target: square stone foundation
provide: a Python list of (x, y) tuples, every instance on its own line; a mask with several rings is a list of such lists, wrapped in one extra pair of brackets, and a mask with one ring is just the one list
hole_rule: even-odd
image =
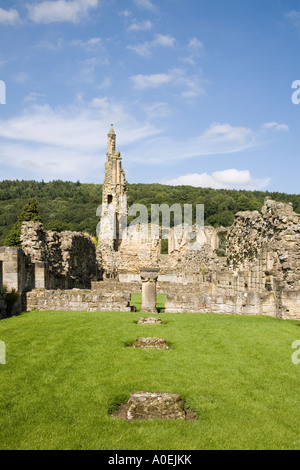
[(130, 421), (138, 419), (175, 419), (186, 420), (186, 412), (183, 401), (180, 395), (168, 393), (154, 393), (142, 391), (132, 393), (127, 404), (126, 419)]

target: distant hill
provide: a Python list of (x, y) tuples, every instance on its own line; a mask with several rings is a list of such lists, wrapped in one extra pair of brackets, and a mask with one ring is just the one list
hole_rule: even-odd
[[(87, 232), (94, 236), (99, 219), (96, 215), (96, 209), (101, 202), (102, 194), (102, 184), (84, 184), (57, 180), (48, 183), (32, 181), (6, 181), (0, 182), (0, 245), (2, 244), (12, 225), (16, 223), (19, 213), (30, 198), (37, 198), (39, 209), (46, 230), (53, 230), (62, 231), (66, 230)], [(197, 188), (189, 186), (171, 186), (156, 184), (130, 184), (128, 188), (128, 204), (139, 203), (146, 205), (150, 210), (151, 204), (203, 204), (205, 208), (205, 223), (214, 226), (230, 226), (234, 219), (234, 214), (239, 211), (250, 210), (260, 210), (266, 196), (278, 201), (292, 202), (295, 211), (300, 213), (300, 195), (290, 195), (283, 193), (274, 193), (258, 191), (232, 190), (201, 188)]]

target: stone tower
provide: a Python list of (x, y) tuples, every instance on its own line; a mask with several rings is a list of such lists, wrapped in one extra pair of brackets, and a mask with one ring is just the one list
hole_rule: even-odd
[(116, 152), (116, 135), (112, 124), (108, 133), (107, 156), (105, 166), (105, 176), (102, 191), (102, 201), (100, 226), (98, 238), (99, 238), (97, 251), (98, 257), (98, 262), (104, 278), (114, 278), (116, 274), (116, 270), (118, 263), (118, 258), (117, 254), (120, 243), (120, 234), (122, 229), (126, 227), (127, 207), (127, 183), (125, 177), (125, 173), (122, 167), (122, 160), (120, 152)]

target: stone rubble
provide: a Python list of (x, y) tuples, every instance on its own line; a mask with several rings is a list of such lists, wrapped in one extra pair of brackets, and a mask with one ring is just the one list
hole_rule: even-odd
[(138, 420), (143, 420), (147, 419), (149, 420), (158, 419), (187, 420), (188, 414), (185, 408), (183, 401), (179, 394), (163, 393), (155, 393), (142, 391), (132, 392), (127, 403), (121, 407), (121, 413), (114, 415), (117, 417), (123, 418), (129, 421)]
[(164, 338), (152, 337), (143, 337), (139, 338), (136, 338), (133, 344), (132, 345), (133, 348), (152, 349), (170, 349), (165, 339)]

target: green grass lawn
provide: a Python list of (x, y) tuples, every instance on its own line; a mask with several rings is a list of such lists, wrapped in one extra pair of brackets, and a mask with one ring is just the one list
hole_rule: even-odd
[[(224, 449), (300, 449), (300, 366), (292, 363), (292, 343), (300, 337), (300, 322), (280, 320), (266, 317), (186, 314), (161, 314), (164, 325), (137, 325), (138, 313), (32, 312), (0, 321), (0, 339), (6, 343), (6, 365), (0, 365), (0, 449), (86, 449), (131, 450), (136, 449), (159, 450)], [(113, 418), (108, 414), (121, 402), (127, 400), (131, 392), (137, 390), (178, 393), (183, 396), (187, 406), (198, 414), (195, 421), (167, 421), (161, 420), (128, 422)], [(143, 350), (125, 347), (139, 336), (162, 336), (173, 346), (171, 350)]]

